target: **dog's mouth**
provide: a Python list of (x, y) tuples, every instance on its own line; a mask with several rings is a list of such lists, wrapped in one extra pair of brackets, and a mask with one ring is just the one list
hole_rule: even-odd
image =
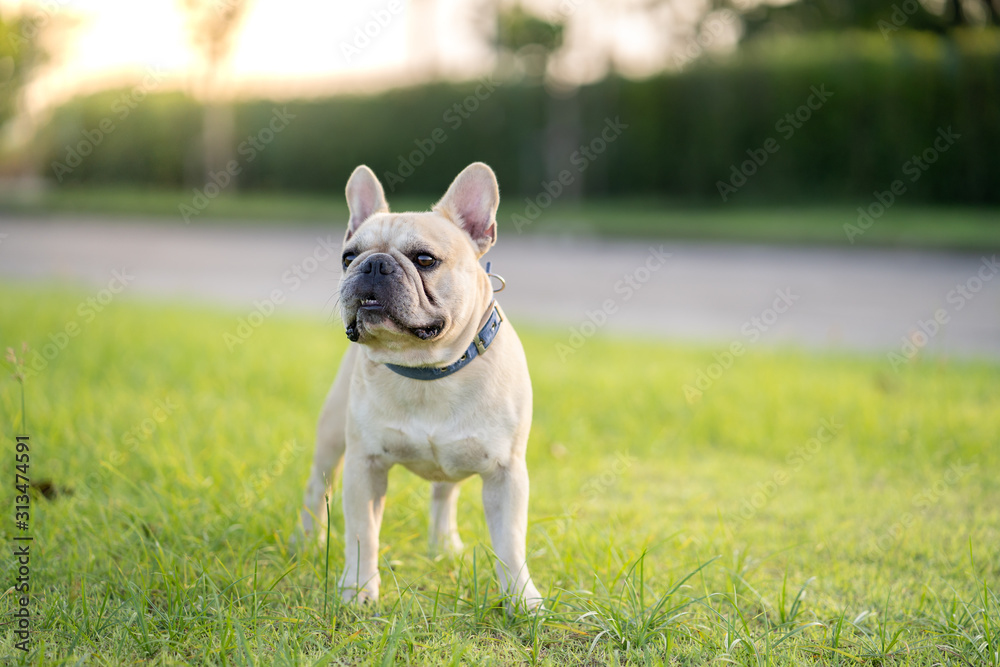
[[(419, 327), (407, 327), (402, 325), (392, 317), (390, 319), (402, 329), (422, 340), (427, 341), (431, 340), (439, 336), (443, 328), (443, 324), (436, 323), (429, 326)], [(356, 343), (360, 339), (362, 327), (356, 319), (345, 327), (345, 332), (349, 340)], [(373, 309), (381, 310), (380, 306)]]
[(381, 322), (390, 321), (400, 330), (407, 332), (421, 340), (428, 341), (438, 337), (442, 332), (446, 323), (442, 321), (437, 321), (421, 326), (411, 326), (401, 321), (390, 312), (381, 301), (374, 297), (367, 297), (359, 300), (355, 318), (345, 327), (345, 333), (351, 342), (358, 342), (364, 330)]
[(425, 327), (413, 327), (409, 328), (410, 333), (423, 340), (430, 340), (438, 336), (441, 332), (443, 325), (441, 324), (435, 324)]

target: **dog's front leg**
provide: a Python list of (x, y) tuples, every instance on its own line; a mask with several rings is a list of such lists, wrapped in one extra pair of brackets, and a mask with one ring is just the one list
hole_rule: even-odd
[(523, 610), (535, 610), (541, 606), (542, 598), (531, 580), (526, 563), (526, 543), (529, 483), (527, 469), (523, 459), (513, 457), (507, 466), (499, 466), (490, 473), (483, 475), (483, 503), (494, 551), (498, 559), (496, 566), (501, 590), (516, 607)]
[(341, 593), (344, 601), (373, 602), (378, 600), (380, 581), (378, 570), (378, 554), (379, 532), (383, 515), (387, 482), (388, 468), (376, 458), (361, 452), (353, 451), (349, 444), (345, 458), (343, 480), (343, 506), (345, 522), (344, 538), (345, 544), (345, 567), (340, 582)]

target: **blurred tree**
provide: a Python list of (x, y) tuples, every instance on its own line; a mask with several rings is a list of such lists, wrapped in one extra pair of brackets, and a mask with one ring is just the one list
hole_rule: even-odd
[(732, 7), (743, 14), (746, 40), (777, 33), (796, 33), (825, 30), (839, 30), (854, 28), (886, 32), (901, 28), (942, 32), (949, 27), (985, 22), (999, 24), (996, 0), (944, 0), (940, 12), (934, 12), (928, 4), (919, 0), (802, 0), (778, 6), (763, 3), (748, 8), (746, 0), (733, 0)]
[[(497, 72), (499, 78), (523, 78), (535, 85), (545, 81), (551, 58), (563, 45), (564, 26), (561, 22), (546, 20), (526, 10), (519, 3), (497, 10), (496, 34)], [(541, 136), (532, 138), (530, 144), (541, 140), (545, 147), (545, 177), (552, 179), (568, 166), (569, 155), (578, 147), (581, 130), (580, 106), (575, 88), (569, 87), (559, 89), (549, 80), (546, 98), (546, 125)], [(577, 199), (581, 192), (583, 179), (579, 178), (561, 188), (560, 196), (564, 199)], [(520, 184), (522, 189), (529, 191), (540, 186), (537, 182)], [(529, 155), (534, 147), (527, 145), (522, 147), (522, 154)]]
[(204, 104), (202, 147), (202, 160), (205, 181), (209, 180), (210, 174), (224, 170), (233, 156), (235, 123), (231, 102), (220, 88), (220, 72), (232, 50), (233, 40), (249, 4), (249, 0), (180, 0), (182, 9), (186, 13), (190, 39), (202, 58), (204, 69), (198, 96)]
[(529, 78), (537, 81), (544, 78), (550, 57), (562, 46), (564, 28), (562, 24), (547, 21), (527, 11), (519, 4), (498, 11), (497, 20), (496, 45), (499, 63), (503, 69), (503, 64), (513, 62), (516, 68), (522, 72)]
[(40, 44), (39, 35), (51, 16), (40, 13), (28, 12), (6, 17), (0, 12), (0, 126), (4, 125), (17, 111), (19, 94), (29, 79), (33, 70), (48, 59), (49, 54)]
[(500, 46), (514, 52), (526, 46), (533, 45), (539, 46), (549, 52), (553, 51), (561, 45), (563, 25), (547, 21), (526, 11), (519, 4), (501, 12), (499, 19), (499, 29), (498, 42)]
[(207, 76), (214, 76), (219, 67), (229, 55), (232, 47), (232, 40), (249, 4), (247, 0), (181, 0), (188, 19), (191, 40), (200, 52), (205, 61)]

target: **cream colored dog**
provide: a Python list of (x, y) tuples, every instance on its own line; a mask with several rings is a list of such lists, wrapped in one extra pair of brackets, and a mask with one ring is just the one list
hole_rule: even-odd
[(307, 534), (326, 523), (324, 496), (342, 459), (345, 565), (340, 584), (344, 600), (375, 601), (379, 595), (378, 546), (389, 468), (398, 463), (432, 483), (430, 528), (432, 548), (456, 551), (462, 548), (455, 523), (459, 481), (477, 473), (483, 480), (482, 496), (502, 591), (518, 609), (537, 609), (543, 601), (528, 572), (525, 554), (529, 485), (525, 454), (532, 413), (532, 391), (524, 352), (517, 335), (494, 302), (491, 280), (478, 261), (495, 242), (499, 192), (494, 172), (484, 163), (474, 163), (460, 173), (432, 212), (390, 214), (382, 187), (369, 167), (358, 166), (345, 188), (350, 216), (344, 243), (340, 307), (347, 334), (352, 341), (323, 407), (318, 424), (316, 449), (301, 520)]

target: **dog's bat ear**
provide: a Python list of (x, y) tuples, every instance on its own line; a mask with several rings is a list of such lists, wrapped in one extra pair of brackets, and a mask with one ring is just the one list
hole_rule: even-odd
[(465, 168), (454, 180), (444, 196), (433, 208), (434, 212), (448, 218), (468, 233), (478, 249), (478, 255), (482, 256), (497, 241), (496, 216), (499, 203), (499, 192), (496, 176), (490, 167), (481, 162), (476, 162)]
[(346, 197), (350, 213), (345, 241), (351, 237), (360, 225), (372, 215), (376, 213), (389, 211), (382, 186), (373, 171), (365, 165), (360, 165), (354, 171), (348, 181), (346, 188)]

